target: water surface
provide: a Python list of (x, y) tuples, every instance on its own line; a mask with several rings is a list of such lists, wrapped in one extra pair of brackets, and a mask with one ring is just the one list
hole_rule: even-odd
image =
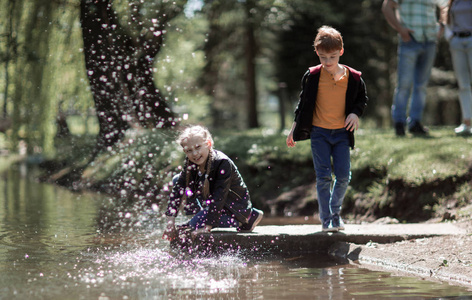
[(38, 183), (21, 174), (19, 170), (12, 169), (1, 176), (0, 185), (0, 299), (250, 299), (414, 299), (455, 297), (466, 299), (472, 296), (472, 292), (460, 287), (420, 280), (415, 278), (393, 276), (385, 272), (375, 272), (349, 265), (339, 264), (319, 255), (302, 256), (294, 254), (280, 258), (257, 253), (250, 255), (229, 254), (217, 257), (202, 257), (183, 255), (171, 250), (167, 242), (161, 239), (162, 231), (160, 213), (156, 210), (135, 205), (111, 205), (118, 200), (95, 194), (76, 194), (56, 186)]

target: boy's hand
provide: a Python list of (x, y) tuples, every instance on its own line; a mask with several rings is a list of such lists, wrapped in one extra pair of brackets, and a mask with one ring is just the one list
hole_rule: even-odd
[(293, 136), (293, 131), (290, 131), (290, 132), (287, 137), (286, 142), (287, 146), (291, 148), (291, 147), (295, 147), (296, 143), (295, 141), (294, 143)]
[(344, 127), (349, 131), (353, 131), (358, 129), (359, 125), (359, 118), (356, 114), (352, 113), (348, 115), (345, 121)]

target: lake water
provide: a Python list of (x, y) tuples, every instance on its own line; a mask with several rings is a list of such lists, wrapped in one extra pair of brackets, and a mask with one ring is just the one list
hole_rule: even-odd
[(411, 299), (440, 298), (471, 299), (472, 295), (466, 288), (430, 282), (413, 278), (393, 276), (385, 272), (375, 272), (349, 265), (338, 264), (327, 257), (317, 255), (270, 257), (258, 252), (251, 257), (234, 254), (209, 258), (188, 257), (174, 252), (162, 238), (162, 220), (159, 212), (130, 205), (112, 205), (117, 200), (95, 194), (75, 194), (56, 186), (38, 183), (29, 179), (27, 170), (20, 168), (8, 171), (1, 176), (0, 183), (0, 299), (97, 299), (101, 300), (122, 299), (333, 299)]

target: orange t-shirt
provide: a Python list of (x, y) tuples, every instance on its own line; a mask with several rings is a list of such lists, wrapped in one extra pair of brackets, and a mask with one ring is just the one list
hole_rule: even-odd
[(313, 118), (312, 125), (328, 129), (339, 129), (344, 127), (345, 119), (345, 103), (349, 74), (345, 67), (344, 70), (344, 75), (337, 82), (331, 74), (322, 68), (321, 70), (315, 108), (313, 114)]

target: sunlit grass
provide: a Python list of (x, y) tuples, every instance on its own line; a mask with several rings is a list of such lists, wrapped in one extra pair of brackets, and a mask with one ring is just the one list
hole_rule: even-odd
[[(380, 209), (389, 207), (395, 199), (395, 195), (405, 188), (412, 188), (439, 182), (453, 182), (465, 174), (469, 174), (472, 163), (472, 138), (455, 137), (452, 127), (432, 128), (431, 137), (425, 138), (411, 137), (397, 138), (392, 130), (380, 129), (366, 129), (356, 133), (356, 148), (351, 152), (352, 178), (345, 200), (346, 205), (370, 207), (375, 203)], [(315, 173), (313, 168), (310, 141), (299, 141), (295, 148), (288, 148), (285, 143), (287, 131), (283, 132), (271, 129), (254, 129), (245, 131), (227, 130), (213, 130), (215, 148), (222, 151), (234, 160), (250, 191), (252, 199), (256, 206), (263, 207), (266, 201), (274, 199), (283, 193), (303, 185), (311, 186), (315, 181)], [(83, 178), (94, 187), (104, 186), (127, 197), (132, 193), (146, 199), (165, 199), (172, 176), (179, 172), (184, 162), (184, 154), (174, 140), (177, 132), (171, 130), (137, 131), (130, 130), (121, 142), (103, 152), (84, 170)], [(426, 189), (417, 195), (417, 203), (426, 210), (441, 211), (440, 207), (454, 199), (459, 207), (463, 207), (472, 201), (470, 197), (471, 188), (469, 184), (461, 184), (444, 194), (442, 188)], [(92, 151), (94, 144), (93, 136), (74, 137), (57, 141), (58, 159), (71, 162), (85, 162)], [(391, 181), (402, 182), (400, 186), (388, 186)], [(158, 194), (149, 194), (149, 189)]]
[(460, 176), (467, 172), (472, 165), (472, 137), (468, 138), (460, 137), (455, 136), (452, 127), (442, 127), (438, 128), (433, 128), (430, 137), (423, 138), (410, 136), (399, 138), (394, 135), (393, 130), (379, 130), (371, 129), (363, 131), (357, 135), (357, 149), (353, 151), (352, 156), (353, 169), (369, 167), (378, 168), (386, 168), (389, 178), (401, 178), (405, 181), (415, 184), (419, 184), (425, 181), (457, 175)]

